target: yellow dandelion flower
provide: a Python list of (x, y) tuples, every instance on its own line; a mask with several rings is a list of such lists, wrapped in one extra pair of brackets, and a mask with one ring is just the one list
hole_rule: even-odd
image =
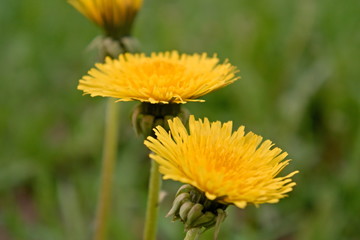
[(219, 121), (210, 123), (208, 119), (196, 120), (191, 116), (189, 122), (189, 133), (179, 119), (169, 120), (170, 133), (166, 132), (162, 127), (158, 126), (155, 131), (157, 138), (149, 137), (145, 141), (145, 145), (156, 154), (150, 154), (150, 157), (160, 165), (159, 169), (165, 179), (171, 179), (189, 184), (204, 192), (208, 199), (227, 204), (234, 204), (240, 208), (245, 208), (248, 202), (257, 205), (263, 203), (275, 203), (288, 194), (296, 184), (289, 179), (299, 171), (295, 171), (283, 177), (277, 176), (284, 167), (288, 165), (289, 161), (283, 159), (288, 155), (279, 148), (273, 148), (273, 144), (270, 140), (262, 141), (262, 137), (250, 132), (245, 134), (243, 125), (236, 131), (232, 133), (232, 121), (223, 124)]
[(104, 29), (107, 34), (118, 37), (125, 36), (130, 34), (131, 27), (134, 20), (138, 11), (142, 5), (143, 0), (68, 0), (71, 5), (72, 5), (80, 12), (89, 19), (99, 26)]
[(120, 55), (118, 59), (114, 59), (107, 58), (104, 64), (96, 64), (96, 68), (91, 69), (80, 81), (78, 89), (92, 96), (112, 97), (117, 98), (121, 101), (130, 101), (137, 100), (142, 102), (159, 103), (185, 103), (189, 101), (204, 101), (196, 99), (210, 92), (225, 86), (233, 82), (238, 78), (235, 76), (236, 68), (227, 62), (220, 64), (217, 57), (208, 57), (206, 53), (189, 55), (185, 54), (180, 54), (176, 51), (162, 53), (152, 53), (150, 57), (143, 54), (133, 54), (127, 53)]

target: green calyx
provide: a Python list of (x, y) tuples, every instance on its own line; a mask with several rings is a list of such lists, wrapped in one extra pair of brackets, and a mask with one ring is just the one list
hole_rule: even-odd
[(137, 135), (142, 135), (146, 138), (148, 136), (154, 136), (154, 132), (153, 129), (158, 126), (163, 126), (168, 132), (169, 128), (168, 121), (169, 120), (175, 117), (179, 117), (185, 124), (187, 120), (189, 115), (186, 109), (181, 108), (181, 104), (154, 104), (143, 102), (138, 105), (134, 110), (132, 116), (132, 123), (134, 128)]
[(219, 232), (221, 222), (223, 222), (226, 217), (225, 209), (227, 208), (227, 205), (214, 201), (212, 201), (206, 198), (205, 194), (189, 184), (184, 184), (186, 185), (181, 186), (176, 194), (171, 210), (168, 212), (167, 217), (172, 216), (174, 221), (176, 220), (180, 220), (184, 223), (185, 227), (185, 231), (197, 228), (202, 228), (204, 231), (215, 226), (215, 231), (214, 238), (216, 239)]

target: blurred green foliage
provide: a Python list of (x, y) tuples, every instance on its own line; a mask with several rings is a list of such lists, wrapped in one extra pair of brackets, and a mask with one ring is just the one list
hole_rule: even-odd
[[(228, 59), (241, 70), (242, 79), (230, 86), (204, 97), (206, 103), (190, 103), (185, 106), (198, 117), (208, 116), (211, 120), (234, 120), (235, 126), (244, 125), (250, 130), (272, 140), (279, 146), (289, 152), (292, 163), (287, 171), (298, 169), (302, 172), (294, 178), (298, 184), (290, 196), (276, 205), (250, 206), (244, 210), (229, 207), (229, 215), (220, 232), (220, 239), (248, 240), (299, 239), (354, 240), (360, 238), (360, 80), (360, 30), (360, 1), (310, 0), (295, 1), (261, 0), (256, 1), (234, 0), (221, 1), (209, 0), (187, 0), (175, 1), (145, 0), (145, 4), (139, 15), (134, 33), (139, 39), (145, 52), (177, 49), (182, 52), (200, 52), (217, 53), (221, 59)], [(17, 1), (0, 1), (0, 90), (0, 140), (0, 240), (59, 240), (89, 240), (97, 197), (103, 131), (104, 99), (85, 97), (76, 89), (77, 81), (96, 61), (96, 51), (87, 47), (100, 31), (64, 1), (27, 0)], [(146, 197), (149, 160), (141, 139), (135, 137), (128, 118), (135, 103), (119, 103), (122, 115), (119, 151), (109, 239), (133, 240), (141, 237)], [(172, 201), (172, 196), (179, 184), (168, 181), (162, 185), (168, 194), (161, 206), (159, 229), (159, 239), (183, 239), (182, 225), (163, 218)], [(200, 239), (211, 239), (211, 230)]]

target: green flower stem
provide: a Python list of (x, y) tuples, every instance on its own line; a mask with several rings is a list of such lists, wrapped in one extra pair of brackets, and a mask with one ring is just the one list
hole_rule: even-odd
[[(137, 126), (137, 131), (143, 134), (145, 138), (149, 135), (155, 137), (154, 133), (152, 130), (154, 127), (159, 126), (166, 127), (166, 123), (167, 119), (179, 115), (181, 108), (181, 104), (162, 104), (140, 103), (138, 110), (134, 112), (134, 126)], [(145, 222), (145, 226), (143, 238), (145, 240), (156, 240), (157, 225), (157, 221), (159, 204), (159, 194), (161, 186), (161, 180), (159, 170), (159, 165), (155, 161), (151, 160), (151, 165), (147, 206)]]
[(159, 204), (159, 193), (161, 185), (161, 179), (159, 171), (159, 166), (156, 162), (152, 160), (151, 163), (150, 177), (149, 186), (149, 190), (147, 204), (146, 216), (145, 223), (144, 236), (143, 240), (155, 240), (156, 238), (157, 226), (157, 220)]
[(201, 228), (193, 228), (189, 230), (188, 230), (184, 239), (185, 240), (197, 240), (199, 236), (201, 233)]
[(117, 105), (112, 97), (107, 100), (107, 105), (105, 123), (104, 141), (102, 163), (101, 181), (100, 186), (100, 191), (95, 222), (95, 227), (94, 240), (104, 240), (106, 239), (109, 210), (111, 202), (112, 184), (116, 159), (118, 136), (119, 112), (118, 103)]

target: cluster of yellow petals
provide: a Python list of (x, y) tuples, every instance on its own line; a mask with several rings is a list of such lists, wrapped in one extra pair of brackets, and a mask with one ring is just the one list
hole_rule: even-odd
[(161, 126), (157, 127), (155, 131), (157, 138), (149, 137), (144, 144), (154, 153), (149, 156), (160, 165), (160, 172), (164, 175), (164, 179), (171, 179), (192, 185), (205, 193), (208, 199), (230, 204), (234, 204), (238, 207), (245, 208), (248, 202), (257, 205), (263, 203), (276, 203), (290, 191), (295, 184), (290, 178), (299, 171), (295, 171), (283, 177), (277, 176), (284, 167), (288, 165), (289, 160), (284, 160), (288, 155), (279, 148), (275, 148), (270, 140), (262, 141), (262, 137), (250, 132), (245, 134), (243, 125), (236, 131), (232, 133), (232, 121), (223, 124), (219, 121), (210, 123), (208, 119), (196, 120), (191, 116), (189, 122), (189, 134), (179, 118), (169, 121), (170, 132), (166, 132)]
[(108, 32), (120, 31), (125, 29), (129, 30), (131, 26), (138, 11), (142, 5), (143, 0), (68, 0), (71, 5), (72, 5), (80, 12), (89, 19), (99, 26), (103, 28)]
[(208, 57), (206, 53), (189, 55), (185, 54), (180, 54), (176, 51), (171, 52), (157, 53), (153, 53), (149, 56), (142, 54), (133, 54), (127, 53), (120, 55), (118, 59), (113, 59), (107, 58), (104, 64), (96, 64), (96, 68), (92, 68), (80, 81), (78, 89), (92, 96), (112, 97), (117, 98), (121, 101), (130, 101), (137, 100), (142, 102), (159, 103), (185, 103), (189, 101), (203, 101), (196, 99), (210, 92), (225, 86), (235, 81), (238, 78), (235, 76), (236, 68), (227, 62), (220, 64), (217, 57)]

